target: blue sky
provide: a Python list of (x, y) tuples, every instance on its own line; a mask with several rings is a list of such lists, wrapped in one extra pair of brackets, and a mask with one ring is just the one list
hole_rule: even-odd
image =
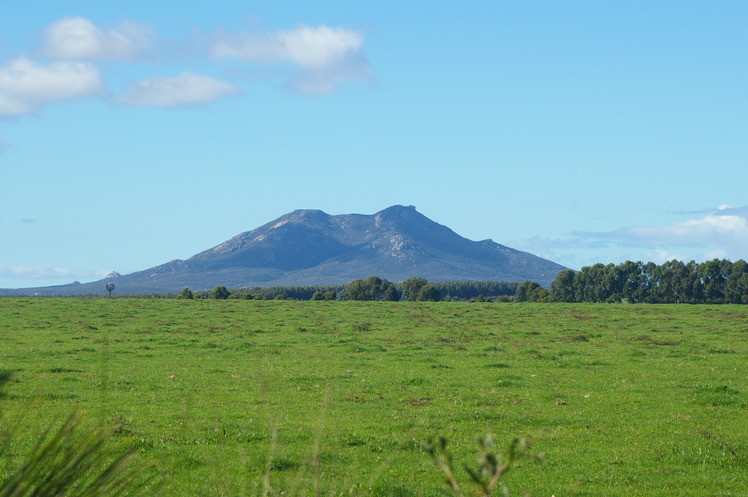
[(0, 17), (0, 288), (29, 287), (98, 279), (113, 270), (125, 274), (196, 253), (298, 208), (319, 208), (331, 214), (371, 214), (394, 204), (415, 205), (423, 214), (472, 240), (490, 239), (577, 268), (597, 262), (748, 259), (748, 3), (742, 1), (481, 1), (461, 3), (433, 1), (324, 2), (226, 1), (11, 1)]

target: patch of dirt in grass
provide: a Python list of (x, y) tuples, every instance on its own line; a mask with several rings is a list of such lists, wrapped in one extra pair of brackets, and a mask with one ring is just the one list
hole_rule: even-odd
[(722, 317), (726, 319), (744, 319), (748, 318), (748, 314), (739, 312), (722, 312)]
[(648, 345), (667, 346), (675, 346), (680, 345), (680, 341), (664, 340), (660, 340), (654, 339), (647, 335), (641, 335), (637, 337), (636, 336), (636, 340)]
[(592, 319), (592, 316), (575, 313), (571, 315), (573, 316), (572, 317), (576, 319), (585, 321), (588, 320)]

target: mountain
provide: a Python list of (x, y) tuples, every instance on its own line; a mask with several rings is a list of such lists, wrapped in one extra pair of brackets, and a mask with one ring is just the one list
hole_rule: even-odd
[(218, 285), (234, 288), (264, 286), (295, 286), (345, 284), (355, 279), (376, 275), (394, 282), (399, 282), (413, 276), (420, 276), (432, 281), (462, 281), (477, 280), (516, 281), (533, 280), (548, 288), (558, 272), (566, 268), (551, 261), (486, 240), (476, 242), (463, 238), (450, 229), (431, 220), (411, 206), (393, 206), (372, 215), (349, 214), (330, 215), (318, 210), (297, 210), (253, 230), (242, 233), (214, 247), (199, 253), (186, 260), (175, 260), (146, 270), (125, 275), (113, 273), (103, 280), (90, 283), (17, 290), (6, 290), (0, 292), (48, 295), (104, 294), (106, 283), (115, 283), (117, 293), (175, 292), (187, 286), (194, 290), (211, 289)]

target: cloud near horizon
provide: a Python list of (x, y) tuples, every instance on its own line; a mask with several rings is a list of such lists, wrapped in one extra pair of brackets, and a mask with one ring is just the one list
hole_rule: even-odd
[(190, 72), (184, 72), (178, 76), (172, 77), (156, 77), (136, 82), (130, 85), (125, 95), (119, 100), (126, 105), (146, 106), (166, 108), (201, 105), (209, 103), (218, 99), (243, 93), (241, 89), (226, 82), (215, 79), (211, 77)]
[(629, 227), (605, 233), (592, 233), (580, 232), (571, 234), (580, 238), (597, 239), (603, 241), (608, 241), (626, 246), (649, 247), (654, 248), (672, 246), (704, 248), (712, 250), (716, 247), (721, 249), (726, 253), (736, 254), (736, 258), (746, 258), (748, 250), (748, 207), (737, 207), (721, 206), (704, 217), (670, 225)]
[[(567, 254), (569, 260), (574, 260), (578, 253), (585, 251), (594, 253), (596, 249), (620, 247), (622, 259), (642, 259), (641, 254), (647, 255), (648, 260), (659, 263), (674, 259), (704, 261), (716, 258), (734, 260), (748, 260), (748, 206), (734, 207), (724, 205), (704, 212), (702, 217), (670, 225), (627, 227), (608, 232), (571, 232), (569, 238), (552, 240), (539, 237), (512, 242), (519, 248), (556, 260), (565, 258), (562, 254)], [(634, 253), (641, 255), (632, 257), (625, 254)], [(603, 263), (620, 261), (598, 261)]]
[(327, 94), (336, 91), (341, 84), (351, 81), (368, 82), (371, 78), (371, 67), (363, 52), (364, 36), (360, 32), (350, 29), (339, 27), (332, 28), (324, 25), (313, 27), (301, 25), (291, 30), (281, 30), (264, 34), (250, 33), (242, 33), (236, 34), (221, 30), (213, 37), (212, 52), (213, 58), (264, 63), (290, 63), (299, 71), (287, 85), (292, 90), (308, 94)]
[(98, 95), (105, 93), (105, 86), (98, 67), (86, 62), (55, 62), (45, 65), (39, 64), (24, 57), (19, 57), (0, 66), (0, 117), (14, 117), (32, 113), (45, 106), (54, 102)]
[(71, 282), (75, 280), (83, 281), (99, 279), (104, 277), (110, 272), (106, 271), (91, 271), (89, 270), (79, 271), (63, 268), (37, 267), (25, 266), (4, 266), (0, 265), (0, 280), (30, 280), (34, 281), (39, 280), (55, 280), (67, 282)]

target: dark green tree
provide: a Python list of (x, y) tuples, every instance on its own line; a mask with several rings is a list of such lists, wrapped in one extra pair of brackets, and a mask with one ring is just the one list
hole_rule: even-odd
[(599, 299), (611, 303), (621, 302), (621, 296), (625, 282), (625, 276), (621, 267), (611, 263), (603, 267), (602, 286), (602, 294)]
[(186, 286), (178, 296), (177, 298), (180, 299), (192, 299), (195, 297), (194, 296), (191, 290), (187, 287)]
[(624, 282), (621, 294), (621, 299), (631, 303), (635, 303), (644, 301), (643, 285), (644, 281), (644, 276), (642, 272), (643, 263), (639, 262), (626, 261), (620, 266), (623, 274)]
[(389, 301), (400, 301), (400, 295), (397, 290), (395, 285), (391, 282), (387, 282), (387, 284), (382, 295), (382, 298), (376, 300)]
[(518, 285), (514, 300), (517, 302), (532, 302), (536, 301), (537, 297), (537, 289), (541, 288), (540, 284), (536, 282), (527, 280)]
[(567, 269), (559, 272), (551, 285), (551, 297), (554, 302), (575, 302), (574, 289), (574, 277), (575, 271), (571, 269)]
[(545, 303), (552, 302), (549, 291), (545, 288), (541, 286), (541, 287), (536, 288), (533, 292), (531, 296), (531, 301), (534, 302)]
[(419, 293), (424, 286), (428, 283), (426, 279), (421, 277), (412, 277), (407, 279), (401, 283), (401, 290), (402, 294), (401, 299), (405, 301), (417, 301)]
[(329, 291), (325, 292), (323, 296), (325, 301), (333, 301), (337, 299), (337, 293), (334, 289)]
[(732, 264), (725, 286), (725, 299), (726, 303), (737, 304), (748, 304), (748, 263), (743, 260), (738, 260)]
[(343, 291), (345, 300), (371, 300), (367, 291), (367, 287), (365, 281), (361, 279), (357, 279), (352, 281), (345, 286)]
[(432, 285), (428, 283), (420, 287), (417, 296), (415, 300), (420, 301), (429, 301), (436, 302), (441, 300), (441, 295), (439, 291)]
[(219, 285), (214, 288), (211, 293), (211, 298), (214, 299), (228, 299), (228, 298), (231, 294), (225, 286), (223, 286)]
[(399, 295), (394, 284), (385, 279), (375, 276), (373, 276), (365, 280), (359, 279), (353, 281), (344, 287), (344, 295), (346, 300), (375, 301), (392, 301), (399, 300)]
[(700, 274), (704, 287), (704, 299), (705, 303), (714, 304), (719, 304), (724, 303), (724, 294), (726, 279), (721, 261), (717, 259), (702, 263), (701, 267)]

